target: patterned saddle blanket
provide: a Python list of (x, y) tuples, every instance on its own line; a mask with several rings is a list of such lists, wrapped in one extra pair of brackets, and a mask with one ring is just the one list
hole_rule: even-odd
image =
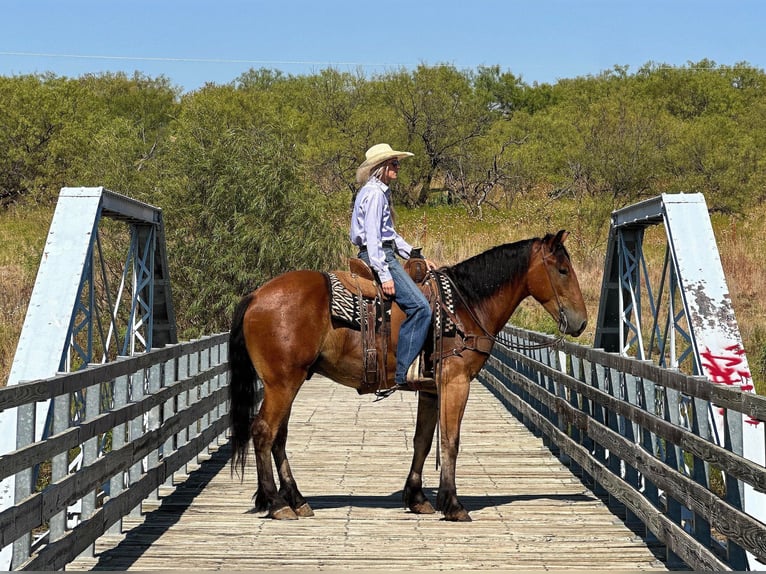
[[(329, 279), (331, 299), (330, 305), (331, 316), (351, 328), (357, 330), (361, 329), (362, 314), (365, 300), (376, 299), (376, 304), (381, 305), (375, 290), (374, 283), (366, 279), (355, 276), (346, 272), (332, 272), (327, 274)], [(436, 332), (448, 337), (454, 336), (457, 327), (449, 315), (454, 316), (455, 306), (453, 291), (450, 281), (443, 273), (431, 273), (424, 281), (424, 292), (429, 300), (433, 311), (433, 327)], [(381, 324), (381, 317), (379, 312), (375, 325)], [(359, 289), (355, 291), (358, 281)], [(442, 302), (440, 306), (438, 300)]]

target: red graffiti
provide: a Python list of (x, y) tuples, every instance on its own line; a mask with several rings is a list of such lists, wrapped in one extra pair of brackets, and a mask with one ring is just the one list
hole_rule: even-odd
[(708, 348), (701, 352), (702, 366), (708, 377), (714, 383), (733, 385), (738, 385), (742, 391), (753, 391), (751, 372), (746, 367), (745, 351), (739, 343), (724, 348), (720, 353), (716, 354)]
[[(753, 392), (752, 375), (746, 367), (745, 349), (738, 343), (724, 348), (721, 353), (716, 354), (707, 347), (701, 354), (702, 366), (708, 377), (714, 383), (730, 385), (738, 385), (741, 391)], [(761, 422), (750, 417), (746, 417), (745, 422), (756, 427)]]

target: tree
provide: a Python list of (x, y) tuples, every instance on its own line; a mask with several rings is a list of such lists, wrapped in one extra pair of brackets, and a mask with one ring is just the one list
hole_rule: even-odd
[(231, 311), (241, 296), (272, 277), (289, 269), (303, 268), (326, 269), (337, 265), (348, 244), (341, 230), (331, 224), (328, 202), (314, 189), (300, 180), (300, 160), (292, 134), (276, 125), (260, 122), (264, 110), (257, 109), (261, 99), (252, 93), (226, 86), (206, 88), (185, 99), (182, 113), (174, 129), (167, 170), (169, 176), (156, 200), (166, 213), (171, 273), (180, 312), (186, 323), (179, 327), (188, 334), (228, 329)]
[(77, 95), (69, 93), (71, 82), (51, 75), (29, 75), (10, 78), (0, 78), (0, 205), (33, 198), (39, 201), (50, 201), (61, 186), (68, 179), (69, 171), (77, 155), (77, 139), (71, 133), (72, 141), (67, 143), (66, 131), (80, 110)]
[(491, 123), (493, 115), (482, 103), (473, 89), (468, 75), (457, 71), (454, 67), (445, 65), (433, 67), (421, 66), (412, 74), (402, 71), (385, 77), (382, 84), (385, 101), (404, 124), (408, 149), (422, 152), (422, 156), (413, 159), (418, 171), (407, 193), (403, 199), (418, 206), (426, 203), (435, 177), (445, 161), (461, 146), (485, 133)]
[(103, 185), (111, 189), (129, 194), (139, 199), (148, 199), (158, 180), (162, 180), (163, 174), (158, 172), (157, 158), (167, 150), (169, 129), (180, 110), (179, 93), (164, 77), (153, 79), (137, 73), (131, 78), (121, 74), (86, 75), (79, 80), (78, 88), (86, 92), (92, 102), (91, 109), (98, 110), (87, 124), (89, 128), (83, 136), (87, 142), (80, 152), (81, 159), (77, 169), (78, 180), (85, 185)]

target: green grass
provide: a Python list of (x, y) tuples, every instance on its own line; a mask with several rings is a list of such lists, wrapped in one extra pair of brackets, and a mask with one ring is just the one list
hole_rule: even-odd
[(53, 206), (34, 206), (24, 208), (23, 210), (12, 208), (6, 211), (0, 210), (0, 266), (19, 266), (26, 272), (36, 274), (37, 268), (53, 215)]

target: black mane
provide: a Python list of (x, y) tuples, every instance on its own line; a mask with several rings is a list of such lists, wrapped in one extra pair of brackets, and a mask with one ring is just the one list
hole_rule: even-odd
[(504, 285), (520, 274), (526, 272), (529, 265), (531, 248), (536, 239), (528, 239), (512, 243), (497, 246), (454, 265), (443, 269), (444, 273), (449, 276), (458, 287), (466, 301), (470, 305), (476, 304), (492, 296)]

